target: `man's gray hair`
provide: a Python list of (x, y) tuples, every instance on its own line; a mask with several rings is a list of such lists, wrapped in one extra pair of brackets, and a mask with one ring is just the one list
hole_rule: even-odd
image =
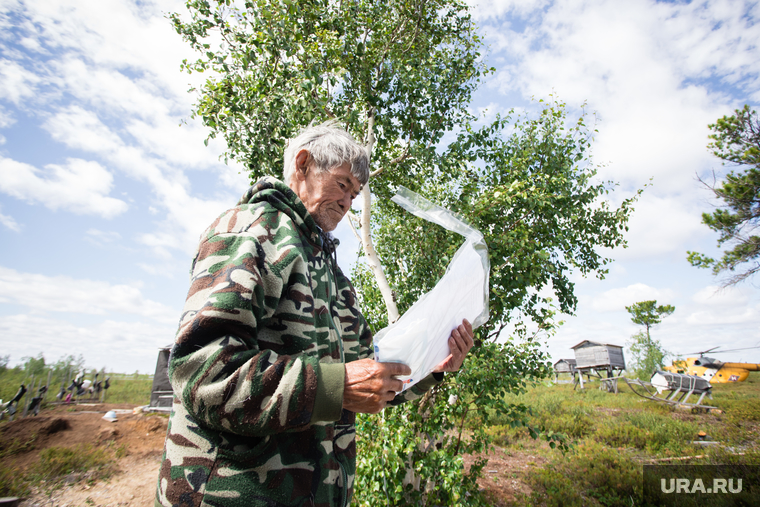
[(358, 144), (352, 136), (344, 130), (336, 126), (337, 121), (329, 121), (322, 124), (308, 127), (302, 131), (298, 136), (290, 140), (284, 154), (283, 180), (288, 185), (295, 171), (295, 157), (303, 148), (308, 151), (318, 171), (328, 171), (345, 163), (349, 163), (351, 167), (351, 172), (363, 186), (369, 180), (369, 161), (366, 149), (362, 145)]

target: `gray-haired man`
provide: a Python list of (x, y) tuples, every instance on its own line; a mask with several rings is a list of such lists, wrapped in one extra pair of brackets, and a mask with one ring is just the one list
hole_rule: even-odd
[(346, 506), (351, 498), (355, 468), (355, 412), (377, 413), (388, 405), (414, 399), (441, 380), (443, 371), (456, 371), (472, 345), (472, 329), (466, 322), (451, 333), (451, 355), (431, 376), (399, 395), (403, 385), (395, 376), (411, 373), (406, 365), (373, 361), (370, 329), (359, 311), (353, 288), (333, 259), (335, 243), (329, 234), (348, 211), (352, 201), (369, 178), (367, 153), (344, 131), (329, 124), (308, 128), (288, 144), (283, 174), (287, 185), (271, 177), (263, 178), (247, 191), (236, 207), (222, 214), (204, 233), (192, 266), (191, 284), (168, 369), (175, 397), (157, 489), (156, 506)]

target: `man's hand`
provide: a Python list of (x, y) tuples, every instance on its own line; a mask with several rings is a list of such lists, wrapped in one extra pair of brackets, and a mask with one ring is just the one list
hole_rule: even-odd
[(453, 372), (458, 371), (461, 366), (466, 355), (472, 347), (474, 343), (474, 337), (471, 325), (465, 318), (460, 326), (452, 331), (449, 339), (450, 355), (435, 368), (432, 372)]
[(411, 369), (406, 365), (399, 363), (385, 363), (377, 362), (372, 359), (365, 359), (346, 363), (346, 374), (343, 403), (343, 408), (356, 413), (377, 413), (386, 407), (388, 402), (394, 399), (397, 393), (403, 390), (403, 383), (395, 376), (411, 374)]

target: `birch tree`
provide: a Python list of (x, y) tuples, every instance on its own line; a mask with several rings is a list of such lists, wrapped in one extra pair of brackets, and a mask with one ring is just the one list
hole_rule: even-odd
[[(182, 63), (185, 71), (206, 73), (194, 112), (209, 128), (209, 137), (223, 136), (228, 146), (225, 156), (243, 163), (253, 181), (264, 175), (280, 176), (285, 141), (309, 123), (335, 119), (366, 146), (371, 158), (371, 178), (363, 190), (362, 214), (354, 219), (359, 230), (366, 262), (358, 264), (353, 277), (361, 299), (363, 313), (375, 331), (392, 322), (439, 279), (463, 239), (404, 213), (389, 200), (401, 184), (456, 212), (485, 234), (492, 268), (489, 305), (490, 321), (476, 332), (476, 344), (458, 375), (449, 375), (418, 404), (406, 404), (377, 416), (359, 416), (356, 502), (360, 505), (480, 505), (477, 481), (486, 461), (478, 461), (465, 473), (462, 454), (487, 451), (492, 435), (485, 430), (496, 418), (511, 425), (525, 424), (526, 406), (504, 402), (505, 394), (523, 392), (531, 380), (547, 375), (550, 365), (540, 345), (557, 327), (556, 312), (572, 313), (577, 305), (571, 274), (604, 276), (609, 262), (597, 249), (625, 246), (623, 235), (638, 192), (614, 205), (606, 200), (615, 183), (600, 181), (589, 153), (595, 128), (586, 114), (570, 120), (564, 104), (551, 98), (535, 115), (506, 114), (487, 124), (469, 111), (472, 93), (491, 70), (483, 61), (481, 41), (466, 4), (457, 0), (342, 0), (268, 1), (190, 0), (187, 13), (169, 15), (176, 29), (200, 56)], [(561, 437), (530, 427), (531, 434), (544, 436), (554, 445)]]
[(210, 129), (210, 139), (222, 134), (228, 146), (226, 158), (241, 161), (249, 171), (252, 182), (264, 175), (280, 176), (282, 156), (286, 141), (307, 124), (337, 118), (345, 129), (364, 142), (370, 157), (372, 170), (369, 184), (362, 190), (363, 212), (357, 220), (365, 253), (381, 291), (390, 321), (398, 319), (398, 311), (372, 243), (370, 220), (373, 195), (386, 199), (400, 182), (424, 176), (444, 134), (473, 119), (467, 110), (472, 92), (487, 69), (480, 59), (480, 41), (465, 5), (455, 0), (419, 0), (384, 2), (350, 0), (338, 2), (319, 0), (246, 1), (237, 4), (229, 0), (194, 0), (187, 3), (190, 19), (185, 22), (180, 14), (170, 15), (176, 29), (201, 56), (195, 60), (182, 62), (188, 72), (205, 72), (208, 77), (200, 92), (195, 112)]

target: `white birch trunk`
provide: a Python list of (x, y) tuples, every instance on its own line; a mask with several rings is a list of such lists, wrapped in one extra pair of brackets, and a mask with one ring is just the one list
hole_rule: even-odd
[(363, 206), (360, 224), (361, 240), (368, 264), (374, 275), (378, 284), (379, 289), (382, 295), (387, 309), (389, 324), (395, 322), (399, 317), (399, 313), (390, 287), (373, 245), (370, 233), (371, 199), (371, 195), (369, 183), (362, 188)]
[[(371, 194), (369, 182), (362, 189), (363, 206), (360, 221), (361, 243), (369, 266), (377, 282), (387, 310), (389, 324), (393, 323), (398, 320), (399, 316), (398, 309), (388, 282), (378, 256), (374, 248), (371, 236), (370, 220), (371, 214)], [(374, 111), (370, 111), (368, 117), (367, 134), (365, 140), (365, 145), (369, 160), (371, 159), (375, 141), (374, 130)]]

